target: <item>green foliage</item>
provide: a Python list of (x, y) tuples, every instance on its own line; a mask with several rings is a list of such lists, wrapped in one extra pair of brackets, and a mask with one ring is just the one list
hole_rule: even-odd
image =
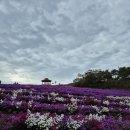
[(112, 89), (110, 88), (119, 89), (130, 89), (130, 67), (119, 67), (121, 68), (110, 70), (112, 71), (106, 70), (89, 70), (83, 74), (78, 74), (77, 78), (73, 80), (73, 85), (76, 87), (83, 87), (100, 88), (108, 88)]

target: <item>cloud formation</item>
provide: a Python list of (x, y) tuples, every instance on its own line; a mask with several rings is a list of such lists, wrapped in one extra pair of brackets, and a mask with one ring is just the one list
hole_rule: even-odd
[(71, 82), (75, 78), (78, 73), (82, 73), (90, 69), (109, 69), (116, 68), (119, 66), (130, 66), (129, 49), (130, 51), (130, 14), (129, 16), (130, 8), (130, 0), (115, 0), (117, 1), (109, 0), (81, 0), (83, 1), (75, 0), (49, 0), (51, 1), (43, 0), (36, 0), (38, 1), (30, 0), (5, 0), (1, 0), (0, 3), (0, 66), (1, 80), (7, 83), (13, 82), (30, 83), (40, 84), (40, 80), (44, 78), (44, 77), (48, 77), (54, 81), (62, 83), (67, 83)]

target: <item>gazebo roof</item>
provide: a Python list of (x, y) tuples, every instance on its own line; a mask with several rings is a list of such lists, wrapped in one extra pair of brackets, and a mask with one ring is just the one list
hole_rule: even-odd
[(47, 78), (46, 78), (40, 81), (44, 82), (51, 82), (51, 80)]

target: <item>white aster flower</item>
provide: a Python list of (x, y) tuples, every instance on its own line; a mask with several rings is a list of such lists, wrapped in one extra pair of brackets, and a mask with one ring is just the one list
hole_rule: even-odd
[(103, 104), (108, 106), (110, 104), (108, 100), (104, 101), (103, 100)]

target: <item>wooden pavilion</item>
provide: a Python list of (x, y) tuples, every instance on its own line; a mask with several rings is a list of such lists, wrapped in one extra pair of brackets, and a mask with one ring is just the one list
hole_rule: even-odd
[(51, 80), (47, 78), (46, 78), (42, 80), (41, 79), (42, 84), (47, 85), (51, 85)]

